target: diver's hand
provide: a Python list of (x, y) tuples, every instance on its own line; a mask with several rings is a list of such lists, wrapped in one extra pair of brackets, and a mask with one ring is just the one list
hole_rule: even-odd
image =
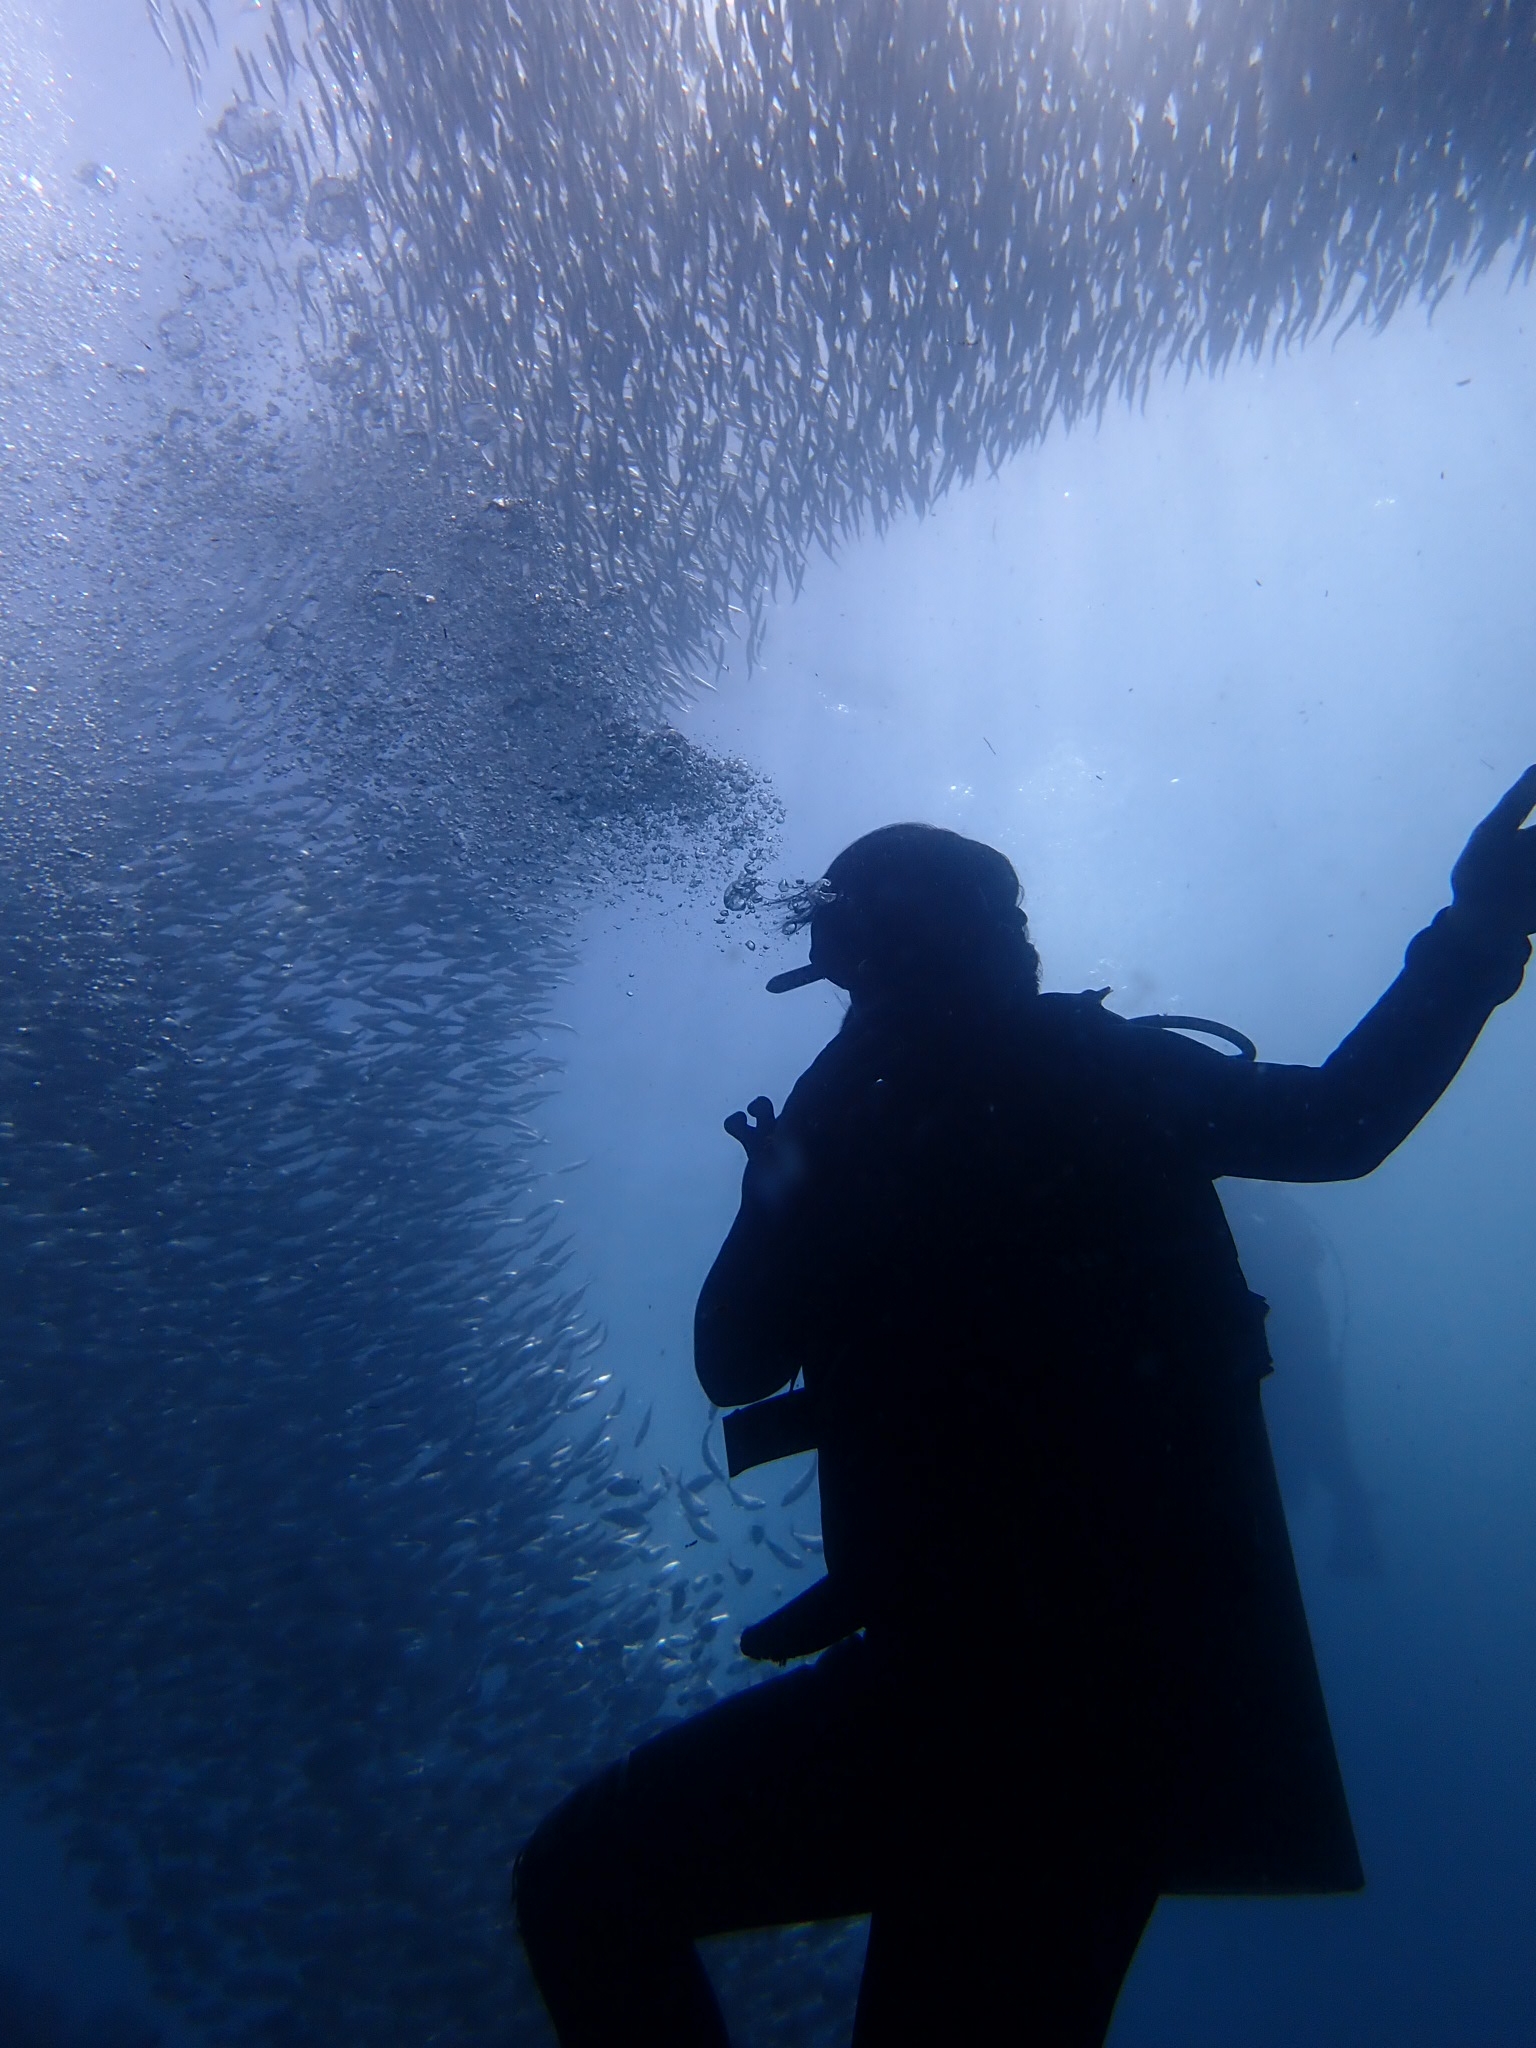
[(774, 1105), (767, 1096), (760, 1096), (749, 1103), (747, 1111), (734, 1112), (724, 1120), (724, 1130), (740, 1143), (750, 1159), (755, 1156), (764, 1139), (773, 1132), (776, 1121)]
[(736, 1111), (724, 1121), (725, 1131), (739, 1142), (748, 1155), (742, 1186), (742, 1217), (752, 1214), (760, 1222), (780, 1223), (806, 1181), (807, 1164), (803, 1150), (785, 1119), (777, 1117), (772, 1101), (764, 1095), (751, 1100), (746, 1111)]
[(1521, 776), (1472, 833), (1451, 875), (1455, 908), (1484, 927), (1505, 932), (1536, 933), (1536, 827), (1520, 829), (1536, 805), (1536, 765)]

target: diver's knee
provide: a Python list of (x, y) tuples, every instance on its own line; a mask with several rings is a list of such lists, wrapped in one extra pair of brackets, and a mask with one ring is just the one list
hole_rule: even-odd
[(591, 1929), (618, 1908), (620, 1902), (610, 1897), (621, 1858), (616, 1854), (613, 1773), (606, 1772), (570, 1796), (544, 1818), (515, 1861), (512, 1882), (512, 1907), (515, 1924), (531, 1958), (547, 1952), (552, 1945), (567, 1946), (578, 1929)]

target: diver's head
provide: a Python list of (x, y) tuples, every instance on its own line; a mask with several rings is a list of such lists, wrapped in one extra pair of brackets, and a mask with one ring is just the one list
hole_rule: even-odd
[(988, 846), (942, 828), (904, 823), (881, 828), (857, 840), (834, 859), (823, 878), (795, 899), (787, 929), (811, 926), (810, 965), (774, 977), (767, 986), (776, 993), (824, 978), (845, 989), (856, 1003), (881, 1000), (978, 999), (1038, 990), (1039, 958), (1029, 940), (1017, 874), (1005, 856)]

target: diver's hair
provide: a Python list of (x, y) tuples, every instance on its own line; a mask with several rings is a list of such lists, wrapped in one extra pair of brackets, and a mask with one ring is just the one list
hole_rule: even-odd
[(1029, 937), (1017, 873), (1002, 852), (944, 828), (918, 824), (885, 826), (855, 841), (834, 859), (808, 904), (814, 959), (840, 986), (917, 984), (938, 977), (951, 982), (1002, 973), (1015, 987), (1022, 978), (1038, 989), (1040, 962)]

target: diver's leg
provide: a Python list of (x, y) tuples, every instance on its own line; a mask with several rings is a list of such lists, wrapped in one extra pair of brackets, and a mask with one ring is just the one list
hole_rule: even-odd
[[(874, 1913), (853, 2038), (858, 2048), (1090, 2048), (1101, 2048), (1126, 1974), (1157, 1900), (1154, 1885), (1133, 1875), (1062, 1894), (1055, 1886), (1019, 1888), (1000, 1869), (996, 1879), (1005, 1896), (933, 1900), (932, 1896), (880, 1904)], [(1031, 1845), (1022, 1843), (1015, 1853), (1028, 1856)]]
[(1051, 1692), (1040, 1688), (1038, 1669), (1060, 1669), (1065, 1653), (1046, 1654), (1038, 1667), (996, 1646), (972, 1660), (968, 1684), (929, 1669), (910, 1674), (899, 1707), (905, 1768), (891, 1777), (891, 1797), (854, 2038), (860, 2048), (1101, 2048), (1122, 1983), (1156, 1901), (1160, 1801), (1153, 1791), (1156, 1764), (1104, 1708), (1101, 1674), (1091, 1671)]
[(653, 1740), (582, 1788), (546, 1818), (519, 1859), (514, 1887), (518, 1921), (533, 1972), (565, 2048), (723, 2048), (726, 2030), (693, 1941), (702, 1934), (856, 1914), (870, 1902), (869, 1814), (874, 1782), (870, 1697), (862, 1643), (841, 1645), (811, 1668), (765, 1682)]
[[(687, 1927), (642, 1895), (631, 1841), (637, 1817), (629, 1810), (622, 1762), (581, 1788), (544, 1820), (516, 1861), (513, 1897), (518, 1928), (534, 1978), (563, 2048), (610, 2048), (621, 2041), (639, 2044), (673, 2042), (680, 2048), (726, 2048), (727, 2036), (717, 2002)], [(684, 1800), (689, 1787), (679, 1782), (674, 1795)]]

